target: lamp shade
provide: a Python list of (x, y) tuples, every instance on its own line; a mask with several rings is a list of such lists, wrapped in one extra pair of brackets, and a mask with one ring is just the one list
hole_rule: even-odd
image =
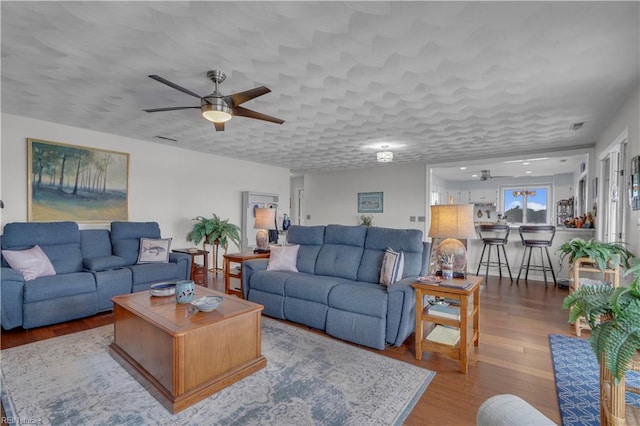
[(275, 226), (276, 208), (255, 208), (255, 218), (254, 229), (262, 229), (271, 230), (276, 229)]
[(472, 239), (477, 237), (473, 219), (474, 204), (450, 204), (448, 205), (435, 205), (431, 206), (431, 223), (429, 231), (429, 237), (436, 238)]

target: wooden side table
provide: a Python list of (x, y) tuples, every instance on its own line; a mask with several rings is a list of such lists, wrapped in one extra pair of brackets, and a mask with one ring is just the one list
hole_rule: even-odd
[[(261, 253), (246, 252), (242, 253), (232, 253), (223, 255), (224, 261), (225, 293), (237, 296), (244, 299), (242, 285), (242, 265), (244, 261), (252, 259), (265, 258), (269, 258), (270, 253)], [(231, 282), (231, 278), (236, 278), (240, 280), (240, 285), (239, 289), (231, 288), (230, 284)], [(231, 263), (239, 263), (239, 272), (232, 272)]]
[[(196, 284), (201, 285), (206, 287), (208, 285), (207, 281), (208, 261), (208, 251), (197, 249), (174, 249), (171, 251), (178, 253), (182, 253), (187, 254), (191, 256), (191, 278)], [(200, 265), (195, 262), (195, 258), (198, 256), (203, 256), (203, 265)]]
[[(468, 358), (471, 345), (478, 346), (479, 338), (480, 286), (484, 277), (470, 276), (464, 279), (445, 280), (438, 284), (424, 283), (417, 282), (412, 285), (416, 293), (415, 356), (417, 360), (421, 360), (423, 351), (442, 353), (460, 362), (460, 372), (466, 374), (468, 370)], [(429, 310), (423, 306), (424, 295), (440, 297), (459, 302), (460, 320), (446, 318), (429, 314)], [(460, 334), (460, 340), (454, 345), (435, 342), (427, 339), (429, 335), (437, 325), (454, 327), (458, 329)], [(469, 305), (469, 298), (473, 298), (473, 304)], [(428, 324), (425, 331), (425, 322)]]

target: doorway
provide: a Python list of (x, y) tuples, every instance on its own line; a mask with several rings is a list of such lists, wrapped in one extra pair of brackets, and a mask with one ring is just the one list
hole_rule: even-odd
[(626, 155), (628, 139), (628, 134), (626, 130), (601, 154), (600, 159), (601, 191), (597, 191), (601, 194), (600, 206), (602, 206), (598, 221), (600, 232), (599, 231), (600, 239), (605, 242), (621, 242), (625, 241), (625, 204), (622, 198), (624, 193), (623, 170), (626, 163)]

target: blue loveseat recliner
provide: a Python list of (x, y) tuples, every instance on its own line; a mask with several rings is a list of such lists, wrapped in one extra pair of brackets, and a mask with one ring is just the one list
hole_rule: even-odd
[(26, 281), (21, 273), (10, 268), (3, 256), (0, 274), (1, 326), (6, 330), (22, 326), (28, 329), (85, 317), (114, 308), (111, 299), (115, 295), (147, 290), (152, 283), (188, 279), (191, 268), (191, 256), (172, 252), (167, 263), (136, 264), (140, 242), (140, 238), (161, 238), (159, 225), (155, 222), (113, 222), (110, 230), (80, 230), (76, 222), (53, 222), (49, 223), (10, 223), (5, 225), (1, 243), (2, 250), (24, 250), (39, 244), (53, 265), (57, 274)]
[[(290, 226), (287, 238), (288, 244), (299, 244), (296, 266), (299, 272), (277, 271), (267, 271), (268, 259), (255, 259), (243, 262), (242, 273), (243, 291), (246, 299), (264, 305), (264, 314), (276, 318), (288, 320), (321, 330), (334, 337), (376, 349), (384, 349), (387, 344), (398, 346), (415, 330), (415, 293), (411, 285), (417, 276), (425, 274), (427, 270), (430, 244), (422, 241), (422, 231), (358, 226), (328, 225), (324, 226)], [(379, 284), (382, 261), (387, 248), (404, 252), (404, 271), (401, 280), (388, 287)]]

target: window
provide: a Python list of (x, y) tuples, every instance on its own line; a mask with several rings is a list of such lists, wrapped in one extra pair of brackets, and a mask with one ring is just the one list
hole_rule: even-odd
[(551, 191), (549, 186), (539, 186), (530, 188), (514, 187), (501, 187), (504, 216), (509, 223), (522, 224), (546, 224), (550, 223), (549, 216), (549, 196)]

